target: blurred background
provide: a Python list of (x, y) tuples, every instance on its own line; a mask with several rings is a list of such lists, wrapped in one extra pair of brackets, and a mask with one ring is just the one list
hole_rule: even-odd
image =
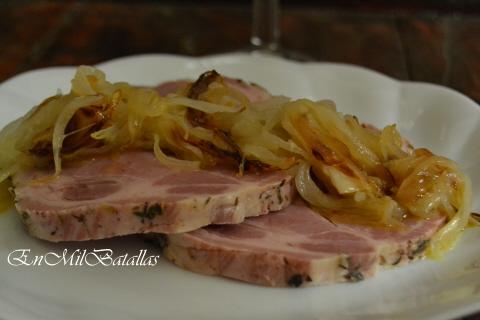
[[(0, 82), (24, 70), (55, 65), (93, 64), (121, 56), (145, 53), (166, 53), (199, 56), (243, 49), (249, 42), (251, 26), (251, 1), (76, 1), (13, 1), (0, 1)], [(480, 0), (357, 1), (281, 1), (282, 7), (280, 23), (282, 46), (303, 53), (319, 61), (349, 63), (368, 67), (398, 79), (430, 82), (446, 85), (462, 92), (478, 102), (480, 101)]]

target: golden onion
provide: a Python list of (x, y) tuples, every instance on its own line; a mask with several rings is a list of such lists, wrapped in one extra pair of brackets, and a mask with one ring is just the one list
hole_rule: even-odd
[[(228, 86), (221, 76), (214, 72), (205, 73), (196, 83), (163, 98), (153, 89), (132, 86), (125, 83), (109, 83), (101, 71), (91, 67), (82, 66), (77, 69), (69, 94), (50, 97), (21, 118), (7, 125), (0, 133), (0, 182), (28, 167), (54, 163), (56, 175), (61, 173), (62, 161), (70, 161), (91, 154), (110, 152), (127, 148), (142, 148), (152, 150), (159, 162), (165, 165), (191, 170), (223, 163), (233, 163), (241, 174), (251, 166), (257, 169), (289, 170), (296, 175), (295, 182), (299, 194), (322, 214), (333, 221), (383, 226), (398, 226), (406, 215), (428, 220), (438, 214), (444, 215), (447, 222), (433, 237), (427, 252), (430, 257), (440, 257), (453, 246), (470, 219), (471, 186), (468, 179), (453, 161), (431, 154), (427, 149), (414, 149), (400, 135), (393, 124), (380, 131), (372, 126), (361, 124), (356, 117), (337, 112), (335, 104), (330, 100), (314, 101), (303, 99), (292, 101), (288, 97), (277, 96), (264, 101), (251, 103), (244, 94)], [(209, 82), (198, 86), (200, 90), (194, 86), (208, 77)]]

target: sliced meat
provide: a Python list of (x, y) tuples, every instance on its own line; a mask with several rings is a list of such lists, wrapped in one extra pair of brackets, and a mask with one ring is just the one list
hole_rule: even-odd
[(256, 84), (251, 84), (244, 81), (240, 79), (226, 78), (225, 77), (225, 81), (229, 87), (237, 90), (244, 94), (251, 102), (258, 102), (266, 100), (272, 97), (267, 90)]
[(158, 93), (161, 96), (165, 96), (171, 93), (174, 93), (183, 88), (186, 88), (191, 82), (187, 80), (178, 80), (176, 81), (170, 81), (162, 83), (154, 88)]
[[(243, 81), (243, 80), (224, 77), (225, 82), (229, 87), (237, 90), (244, 94), (251, 102), (257, 102), (269, 99), (272, 96), (265, 89), (255, 84), (250, 84)], [(182, 80), (175, 81), (171, 81), (162, 83), (154, 88), (162, 96), (166, 96), (167, 94), (176, 92), (181, 89), (185, 87), (192, 83), (190, 81)]]
[(349, 225), (334, 225), (299, 200), (290, 206), (277, 213), (249, 219), (238, 225), (209, 226), (189, 233), (170, 235), (162, 240), (164, 256), (179, 266), (192, 271), (210, 275), (217, 275), (262, 285), (278, 287), (285, 286), (299, 287), (334, 282), (354, 282), (373, 276), (380, 266), (404, 264), (422, 256), (428, 240), (443, 223), (443, 219), (439, 218), (428, 221), (410, 221), (404, 229), (396, 231)]
[(120, 155), (99, 157), (64, 167), (58, 178), (52, 178), (52, 172), (37, 170), (27, 171), (14, 176), (16, 207), (31, 234), (39, 238), (51, 241), (74, 241), (106, 238), (129, 234), (154, 232), (165, 233), (187, 232), (213, 223), (218, 224), (241, 223), (246, 217), (266, 214), (271, 211), (277, 211), (289, 205), (295, 190), (291, 176), (281, 172), (250, 174), (240, 177), (230, 170), (190, 171), (172, 169), (161, 165), (150, 151), (128, 151)]

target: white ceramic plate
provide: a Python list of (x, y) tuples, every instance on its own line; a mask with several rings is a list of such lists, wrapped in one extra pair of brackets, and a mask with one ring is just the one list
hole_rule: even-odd
[[(382, 272), (373, 279), (354, 284), (337, 284), (305, 289), (273, 289), (187, 272), (161, 260), (156, 267), (100, 267), (30, 266), (12, 267), (7, 262), (8, 253), (16, 249), (31, 249), (30, 255), (41, 255), (51, 251), (61, 253), (65, 247), (71, 252), (75, 249), (111, 248), (116, 256), (128, 253), (135, 254), (141, 249), (148, 249), (150, 254), (157, 254), (154, 248), (135, 238), (94, 241), (86, 243), (53, 244), (31, 238), (23, 230), (18, 216), (13, 211), (0, 216), (0, 319), (11, 319), (246, 319), (448, 319), (480, 310), (480, 229), (468, 230), (455, 250), (441, 261), (422, 261), (406, 267)], [(257, 82), (275, 94), (316, 99), (328, 98), (336, 101), (339, 110), (358, 115), (361, 120), (381, 126), (395, 122), (402, 133), (416, 146), (426, 146), (435, 152), (456, 159), (471, 177), (475, 195), (479, 194), (480, 172), (476, 163), (480, 155), (480, 108), (472, 100), (447, 88), (423, 83), (401, 82), (359, 67), (322, 63), (300, 64), (275, 58), (234, 55), (193, 58), (163, 55), (144, 55), (113, 60), (99, 65), (111, 81), (126, 81), (140, 85), (153, 85), (169, 79), (194, 78), (205, 70), (214, 68), (223, 74)], [(37, 70), (19, 75), (0, 85), (0, 126), (23, 114), (33, 105), (60, 89), (67, 92), (75, 68), (66, 67)], [(480, 211), (480, 202), (475, 198), (474, 211)]]

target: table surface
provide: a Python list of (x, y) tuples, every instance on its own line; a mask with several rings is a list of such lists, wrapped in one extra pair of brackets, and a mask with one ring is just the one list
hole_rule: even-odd
[[(136, 3), (99, 1), (90, 4), (78, 1), (51, 2), (39, 1), (2, 1), (0, 5), (0, 82), (24, 70), (57, 65), (93, 64), (121, 56), (143, 53), (169, 53), (199, 56), (242, 49), (248, 43), (250, 34), (250, 12), (248, 4), (227, 5), (216, 2), (205, 5), (190, 5), (149, 1)], [(386, 8), (375, 9), (322, 7), (304, 4), (300, 6), (288, 5), (283, 9), (281, 22), (282, 42), (285, 47), (304, 53), (319, 61), (340, 62), (362, 65), (401, 80), (425, 81), (444, 85), (457, 90), (480, 102), (480, 16), (478, 11), (455, 13), (442, 11), (398, 8), (394, 10)]]
[[(251, 17), (248, 2), (223, 3), (215, 1), (200, 5), (155, 1), (125, 2), (99, 1), (88, 3), (81, 1), (2, 1), (0, 5), (0, 82), (23, 71), (44, 67), (62, 65), (94, 64), (117, 57), (143, 53), (167, 53), (198, 56), (244, 49), (249, 40)], [(367, 67), (401, 80), (423, 81), (440, 84), (454, 88), (480, 103), (480, 10), (456, 10), (452, 8), (435, 7), (383, 6), (354, 6), (314, 5), (308, 1), (296, 6), (291, 0), (283, 9), (281, 22), (282, 40), (283, 46), (295, 51), (302, 52), (319, 61), (350, 63)], [(480, 320), (480, 313), (462, 319)]]

